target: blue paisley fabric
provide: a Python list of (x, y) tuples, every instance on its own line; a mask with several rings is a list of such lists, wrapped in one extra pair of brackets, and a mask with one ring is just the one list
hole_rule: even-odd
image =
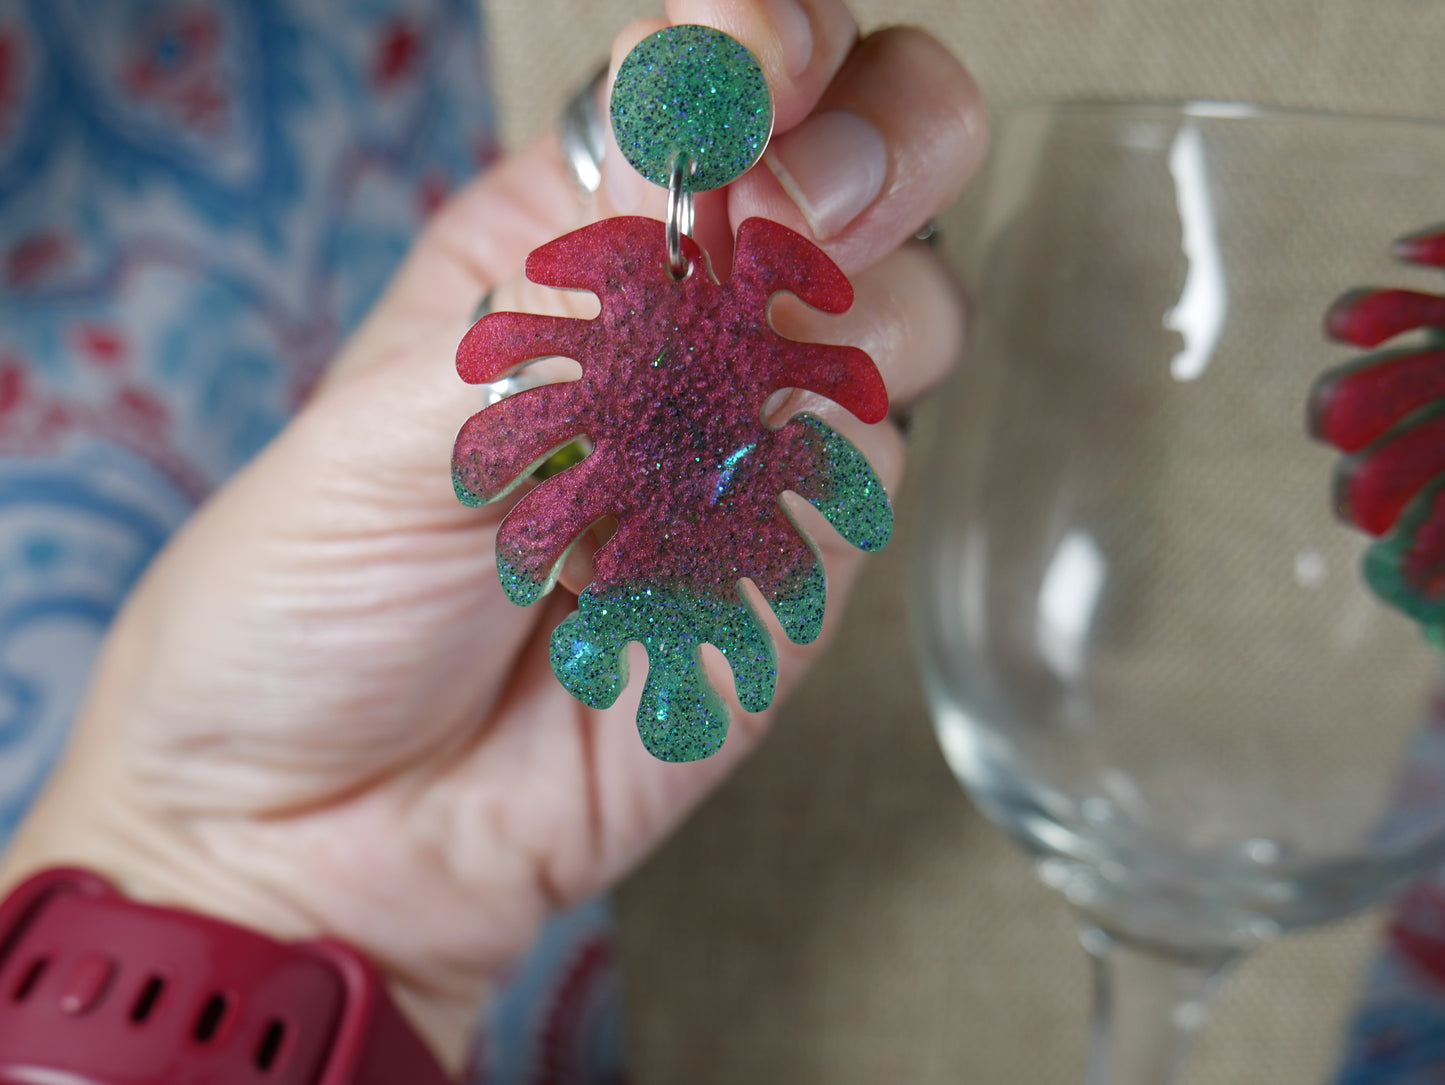
[[(479, 12), (469, 0), (0, 0), (0, 842), (12, 831), (57, 759), (105, 627), (148, 560), (199, 502), (277, 433), (387, 280), (427, 213), (496, 154)], [(598, 901), (554, 923), (480, 1030), (471, 1080), (496, 1084), (620, 1081), (618, 989), (606, 906)]]

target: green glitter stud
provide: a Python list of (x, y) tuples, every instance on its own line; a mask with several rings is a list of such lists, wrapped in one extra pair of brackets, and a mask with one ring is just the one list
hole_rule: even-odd
[(667, 186), (675, 156), (680, 153), (689, 157), (691, 170), (683, 182), (685, 190), (696, 193), (722, 187), (748, 170), (759, 159), (771, 135), (774, 114), (772, 98), (757, 58), (739, 42), (720, 31), (700, 25), (676, 25), (657, 32), (639, 43), (620, 64), (611, 95), (611, 121), (620, 150), (634, 168), (652, 183)]

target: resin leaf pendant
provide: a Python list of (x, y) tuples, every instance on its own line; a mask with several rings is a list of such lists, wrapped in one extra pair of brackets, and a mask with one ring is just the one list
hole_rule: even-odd
[[(1324, 374), (1315, 384), (1310, 397), (1310, 428), (1314, 435), (1347, 453), (1335, 473), (1335, 504), (1341, 517), (1380, 539), (1366, 551), (1363, 572), (1375, 593), (1422, 624), (1429, 639), (1445, 648), (1445, 296), (1400, 289), (1355, 290), (1335, 302), (1326, 317), (1326, 332), (1336, 340), (1372, 349), (1403, 333), (1424, 329), (1430, 334), (1425, 345), (1368, 355)], [(1394, 251), (1402, 260), (1445, 268), (1445, 232), (1438, 229), (1398, 241)]]
[(888, 397), (872, 359), (859, 348), (789, 341), (768, 323), (768, 302), (782, 290), (817, 309), (839, 314), (852, 304), (852, 288), (840, 270), (810, 241), (777, 223), (750, 218), (738, 230), (733, 270), (726, 284), (714, 281), (696, 244), (681, 238), (692, 271), (679, 282), (669, 272), (663, 222), (631, 217), (604, 220), (543, 245), (527, 260), (527, 277), (542, 285), (595, 292), (602, 312), (592, 320), (502, 312), (482, 317), (458, 347), (457, 370), (470, 383), (495, 381), (536, 359), (561, 355), (581, 363), (582, 379), (524, 390), (471, 417), (457, 437), (453, 461), (455, 491), (466, 505), (483, 505), (507, 493), (557, 450), (585, 435), (593, 447), (585, 458), (528, 491), (502, 521), (496, 541), (499, 577), (510, 600), (527, 606), (552, 589), (564, 558), (579, 536), (605, 517), (615, 518), (617, 531), (596, 554), (594, 579), (550, 640), (556, 677), (582, 702), (601, 709), (612, 705), (628, 682), (624, 649), (636, 640), (648, 651), (648, 672), (637, 719), (645, 747), (664, 761), (687, 761), (714, 754), (725, 738), (729, 711), (702, 671), (701, 645), (714, 644), (730, 664), (738, 701), (757, 712), (773, 700), (777, 671), (774, 644), (741, 583), (748, 579), (793, 642), (810, 643), (820, 632), (826, 595), (819, 554), (779, 502), (786, 490), (810, 501), (855, 547), (879, 550), (891, 535), (892, 514), (884, 489), (861, 453), (825, 423), (804, 412), (773, 429), (763, 420), (763, 405), (779, 390), (792, 388), (823, 394), (868, 423), (886, 417)]

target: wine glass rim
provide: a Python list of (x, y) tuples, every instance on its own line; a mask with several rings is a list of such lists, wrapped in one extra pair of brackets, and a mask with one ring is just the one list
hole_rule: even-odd
[(1243, 100), (1157, 97), (1110, 97), (1106, 96), (1063, 99), (1025, 99), (1005, 106), (1001, 111), (1002, 116), (1027, 115), (1064, 115), (1173, 116), (1225, 121), (1287, 121), (1380, 124), (1398, 124), (1424, 129), (1443, 130), (1445, 125), (1439, 117), (1360, 113), (1287, 106)]

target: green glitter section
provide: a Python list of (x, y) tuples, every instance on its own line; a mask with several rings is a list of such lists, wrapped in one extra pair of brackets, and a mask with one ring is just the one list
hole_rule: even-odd
[(893, 514), (884, 488), (865, 458), (854, 446), (830, 427), (812, 416), (800, 415), (797, 420), (814, 429), (822, 440), (826, 467), (814, 486), (800, 485), (797, 491), (808, 499), (851, 544), (869, 553), (882, 549), (890, 540), (893, 527)]
[(739, 701), (751, 713), (770, 706), (776, 688), (777, 664), (771, 641), (753, 611), (737, 596), (721, 599), (653, 585), (596, 593), (590, 588), (579, 597), (577, 611), (562, 622), (552, 635), (550, 656), (555, 675), (575, 698), (594, 708), (611, 707), (627, 684), (625, 645), (636, 640), (645, 646), (650, 664), (637, 719), (643, 744), (656, 758), (672, 762), (693, 761), (712, 755), (721, 747), (728, 729), (728, 708), (703, 675), (700, 653), (702, 643), (714, 643), (730, 664)]
[(452, 469), (452, 478), (455, 494), (460, 503), (466, 507), (477, 508), (489, 504), (492, 499), (488, 499), (472, 491), (465, 485), (460, 465), (454, 462)]
[(510, 601), (519, 606), (529, 606), (552, 590), (568, 557), (577, 544), (592, 528), (590, 524), (566, 548), (544, 578), (539, 580), (522, 566), (508, 561), (500, 552), (496, 555), (499, 580), (505, 594)]
[(669, 182), (674, 156), (680, 152), (689, 156), (692, 169), (683, 186), (694, 193), (723, 187), (750, 168), (762, 154), (774, 124), (772, 98), (758, 61), (746, 47), (721, 31), (693, 24), (664, 28), (636, 45), (620, 66), (611, 92), (611, 116), (614, 133), (623, 155), (646, 179), (665, 187)]
[[(758, 712), (772, 704), (778, 669), (772, 642), (756, 614), (733, 588), (725, 598), (653, 584), (598, 593), (590, 587), (578, 599), (578, 611), (559, 624), (551, 639), (550, 658), (555, 674), (572, 695), (593, 708), (611, 707), (628, 683), (625, 646), (636, 640), (647, 650), (649, 665), (637, 720), (644, 747), (661, 760), (679, 762), (705, 758), (720, 749), (728, 729), (728, 708), (703, 674), (700, 652), (703, 643), (714, 643), (730, 664), (739, 702), (746, 711)], [(797, 419), (810, 428), (806, 440), (820, 443), (821, 469), (814, 479), (800, 480), (798, 488), (849, 541), (863, 550), (879, 550), (892, 536), (893, 515), (884, 488), (862, 454), (853, 445), (821, 421), (805, 414)], [(810, 643), (820, 635), (826, 604), (826, 573), (817, 560), (765, 595), (784, 632), (796, 643)], [(509, 597), (525, 606), (551, 586), (511, 572), (499, 560), (499, 572)]]
[(826, 602), (826, 577), (821, 563), (814, 563), (796, 581), (768, 598), (769, 605), (789, 639), (797, 644), (808, 644), (817, 639), (821, 632)]
[(539, 581), (523, 570), (506, 561), (499, 555), (497, 561), (499, 579), (504, 592), (511, 602), (520, 606), (529, 606), (549, 590), (555, 578)]

